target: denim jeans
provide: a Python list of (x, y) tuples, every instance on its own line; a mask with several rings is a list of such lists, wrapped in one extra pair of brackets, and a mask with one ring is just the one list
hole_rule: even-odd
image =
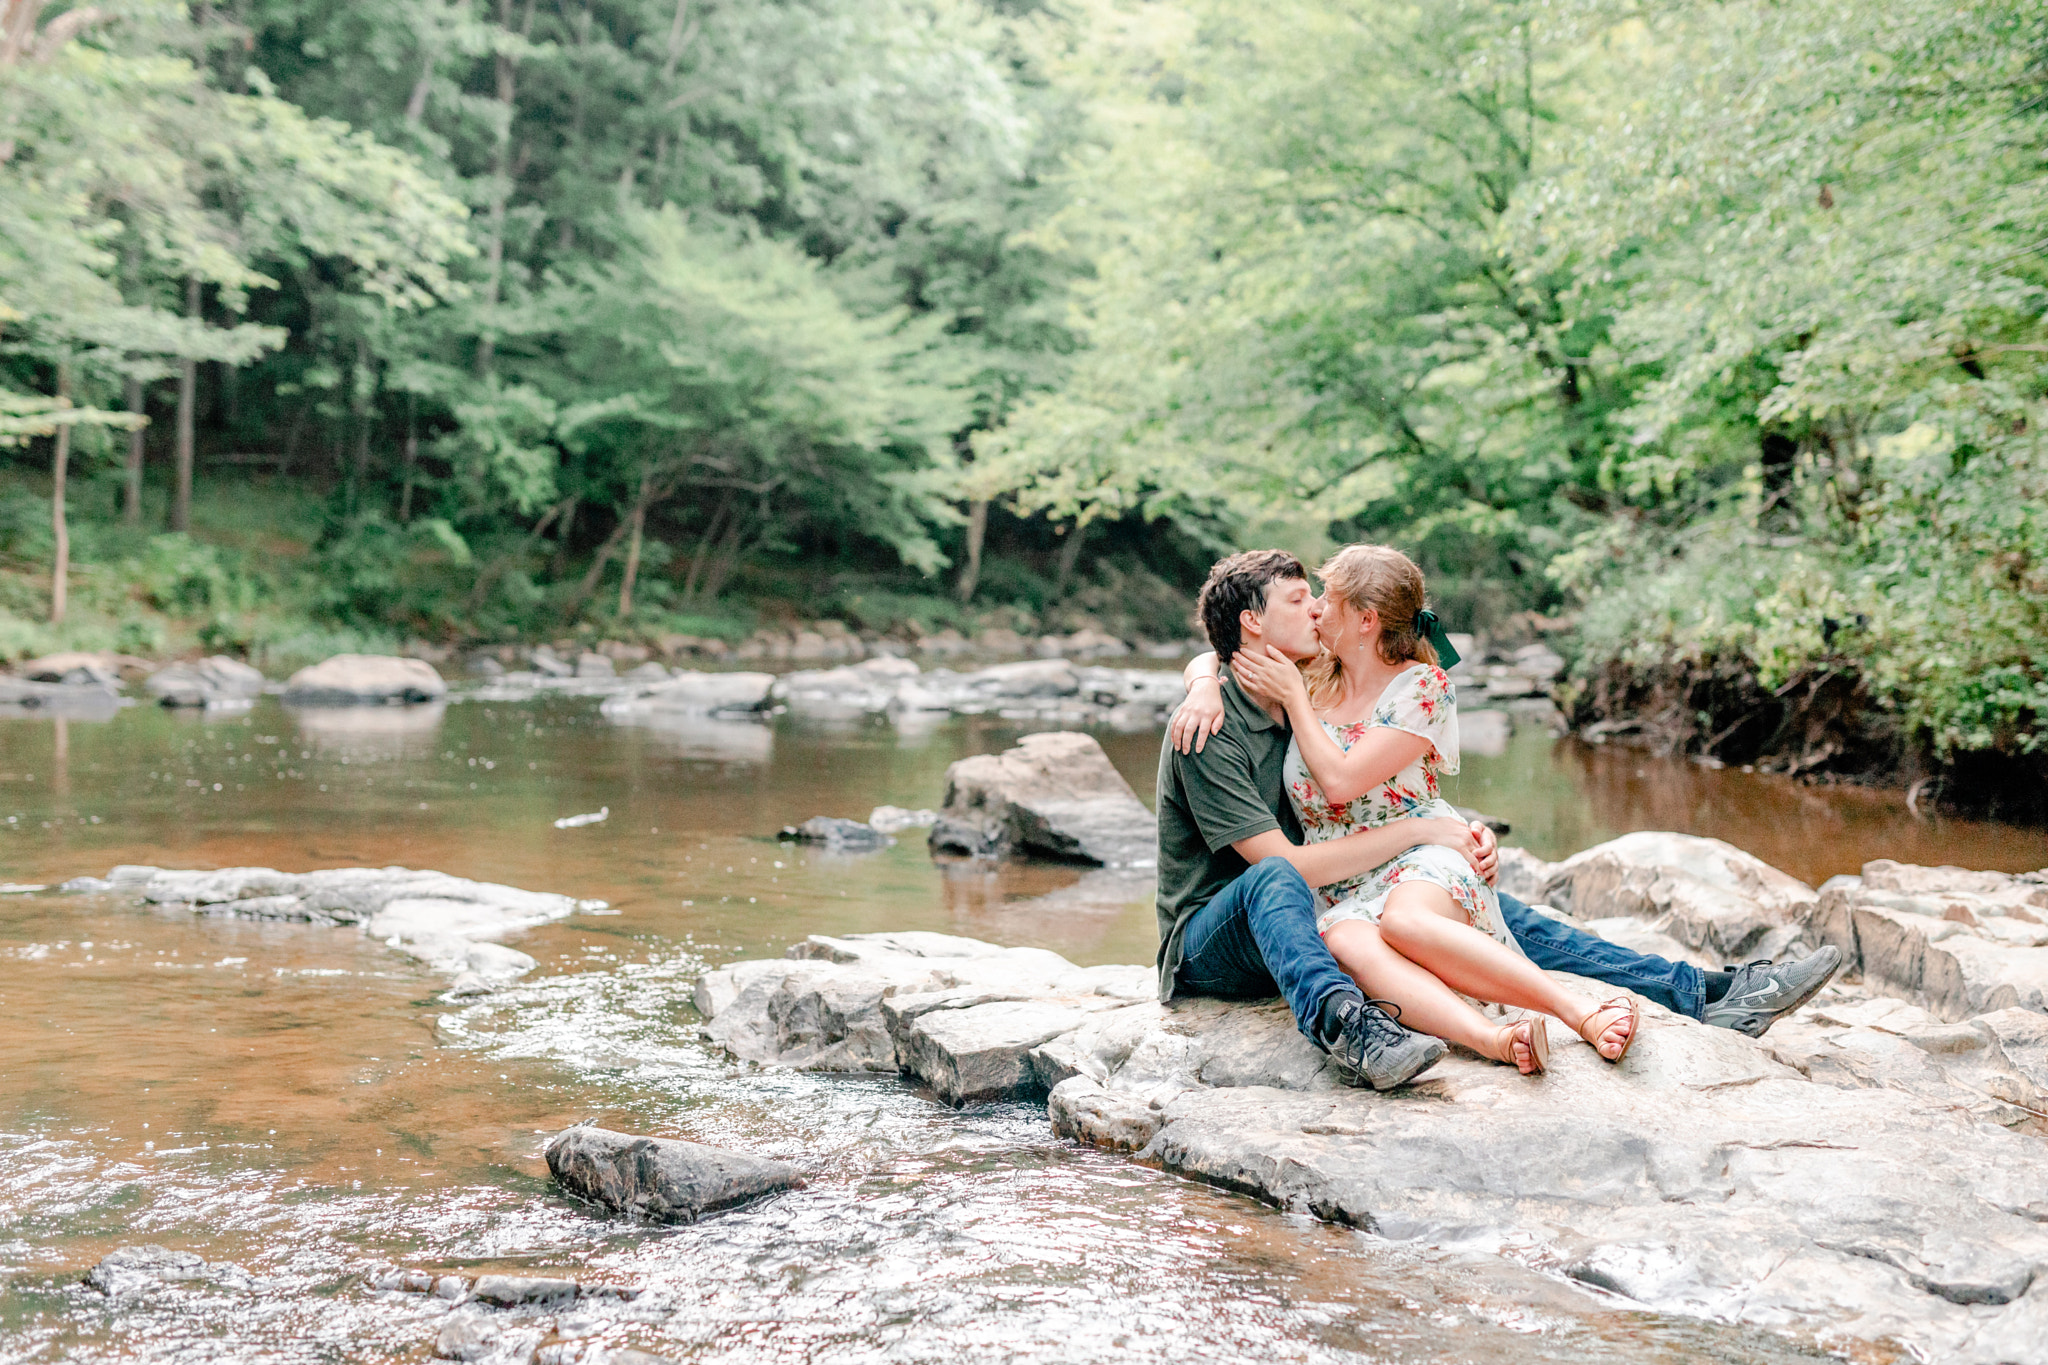
[(1705, 1008), (1705, 984), (1698, 967), (1633, 951), (1536, 912), (1517, 898), (1502, 893), (1498, 898), (1506, 924), (1533, 963), (1544, 969), (1570, 972), (1635, 991), (1671, 1010), (1700, 1020)]
[(1277, 993), (1286, 999), (1302, 1032), (1313, 1040), (1323, 1001), (1334, 990), (1361, 996), (1358, 986), (1339, 966), (1316, 930), (1317, 907), (1313, 893), (1294, 866), (1279, 858), (1267, 858), (1225, 887), (1187, 923), (1178, 985), (1189, 993), (1231, 999), (1266, 999)]

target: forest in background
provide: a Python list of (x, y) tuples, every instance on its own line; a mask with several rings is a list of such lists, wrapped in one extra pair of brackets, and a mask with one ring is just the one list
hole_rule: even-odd
[(2040, 445), (2048, 288), (2048, 12), (2038, 3), (1373, 0), (756, 0), (431, 0), (0, 3), (0, 650), (218, 648), (276, 662), (355, 644), (745, 633), (761, 622), (822, 617), (897, 635), (990, 624), (1183, 636), (1190, 588), (1224, 549), (1386, 539), (1418, 555), (1454, 628), (1548, 632), (1574, 664), (1562, 698), (1576, 714), (1681, 751), (1814, 773), (1940, 775), (1955, 794), (2048, 779), (2048, 470)]

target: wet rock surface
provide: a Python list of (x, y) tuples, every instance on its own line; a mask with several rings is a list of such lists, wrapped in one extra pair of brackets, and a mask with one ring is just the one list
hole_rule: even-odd
[[(579, 1124), (558, 1134), (546, 1145), (545, 1156), (554, 1179), (570, 1194), (618, 1213), (652, 1222), (693, 1222), (707, 1214), (805, 1184), (801, 1171), (791, 1164), (678, 1139), (635, 1136)], [(484, 1282), (479, 1281), (474, 1294), (483, 1298)], [(570, 1298), (576, 1286), (568, 1284)]]
[(228, 1263), (209, 1263), (195, 1253), (149, 1244), (118, 1247), (87, 1272), (82, 1281), (89, 1287), (109, 1297), (119, 1297), (173, 1284), (201, 1283), (228, 1289), (249, 1289), (254, 1281), (245, 1269)]
[(355, 927), (456, 980), (450, 990), (457, 996), (483, 994), (534, 969), (532, 957), (491, 940), (585, 910), (605, 908), (598, 902), (399, 867), (326, 869), (294, 874), (267, 868), (178, 870), (123, 864), (81, 890), (136, 896), (146, 903), (187, 907), (197, 913)]
[(780, 837), (797, 842), (817, 844), (832, 852), (865, 852), (885, 848), (894, 842), (889, 834), (868, 823), (837, 817), (814, 816), (798, 825), (786, 827), (780, 832)]
[(982, 858), (1037, 857), (1115, 867), (1150, 867), (1156, 861), (1157, 821), (1111, 764), (1098, 742), (1086, 734), (1051, 732), (1024, 736), (1017, 746), (999, 755), (976, 755), (953, 763), (947, 770), (944, 802), (928, 840), (932, 852)]
[(287, 682), (282, 697), (287, 704), (307, 706), (344, 705), (373, 705), (429, 702), (445, 697), (448, 688), (433, 666), (420, 659), (390, 656), (342, 654), (295, 672)]
[[(1149, 967), (1078, 968), (1051, 954), (926, 933), (811, 937), (780, 960), (740, 962), (703, 976), (695, 996), (712, 1038), (749, 1060), (828, 1070), (902, 1070), (951, 1103), (1046, 1093), (1055, 1129), (1072, 1138), (1398, 1240), (1487, 1251), (1657, 1309), (1791, 1332), (1835, 1345), (1900, 1343), (1918, 1357), (1983, 1363), (2048, 1359), (2048, 1012), (2012, 1003), (1955, 1016), (1896, 994), (1892, 967), (1834, 986), (1757, 1041), (1645, 1005), (1643, 1034), (1622, 1065), (1611, 1066), (1559, 1028), (1551, 1073), (1535, 1078), (1459, 1053), (1398, 1092), (1376, 1094), (1339, 1085), (1280, 1002), (1154, 1001)], [(1830, 904), (1856, 894), (1969, 895), (2025, 907), (2033, 881), (1873, 865), (1855, 886), (1821, 895), (1723, 843), (1659, 835), (1629, 837), (1557, 865), (1510, 857), (1506, 870), (1532, 898), (1546, 886), (1593, 925), (1641, 932), (1695, 958), (1709, 946), (1777, 939), (1797, 951)], [(1944, 997), (1956, 1011), (1996, 993)]]

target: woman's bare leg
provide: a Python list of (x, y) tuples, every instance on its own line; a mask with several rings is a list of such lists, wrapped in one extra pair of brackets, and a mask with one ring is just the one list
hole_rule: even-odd
[[(1576, 1032), (1598, 1006), (1559, 984), (1531, 962), (1472, 926), (1446, 889), (1431, 882), (1411, 881), (1397, 885), (1389, 895), (1378, 928), (1387, 947), (1433, 974), (1453, 990), (1481, 1000), (1542, 1011), (1558, 1019)], [(1629, 1038), (1629, 1020), (1617, 1010), (1600, 1033), (1596, 1049), (1607, 1058), (1619, 1055)]]
[(1387, 945), (1378, 927), (1363, 919), (1336, 924), (1324, 938), (1339, 964), (1370, 997), (1389, 1001), (1401, 1007), (1400, 1022), (1405, 1026), (1455, 1043), (1491, 1059), (1506, 1062), (1526, 1072), (1532, 1060), (1526, 1043), (1517, 1039), (1507, 1053), (1503, 1053), (1503, 1026), (1490, 1021), (1435, 976)]

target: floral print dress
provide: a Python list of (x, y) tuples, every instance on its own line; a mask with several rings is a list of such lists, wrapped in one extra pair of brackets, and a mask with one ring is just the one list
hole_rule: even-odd
[[(1346, 751), (1372, 728), (1386, 725), (1425, 738), (1432, 744), (1413, 764), (1339, 809), (1328, 802), (1307, 769), (1297, 741), (1291, 741), (1284, 763), (1287, 789), (1308, 843), (1317, 843), (1408, 817), (1460, 817), (1439, 792), (1438, 775), (1456, 775), (1460, 765), (1455, 690), (1446, 673), (1436, 666), (1418, 663), (1391, 680), (1369, 718), (1343, 727), (1322, 721), (1325, 729)], [(1445, 887), (1472, 925), (1520, 953), (1520, 946), (1506, 927), (1495, 893), (1462, 856), (1446, 848), (1430, 845), (1414, 848), (1366, 874), (1318, 889), (1318, 932), (1326, 935), (1334, 924), (1359, 918), (1377, 923), (1389, 893), (1401, 882), (1420, 879)]]

